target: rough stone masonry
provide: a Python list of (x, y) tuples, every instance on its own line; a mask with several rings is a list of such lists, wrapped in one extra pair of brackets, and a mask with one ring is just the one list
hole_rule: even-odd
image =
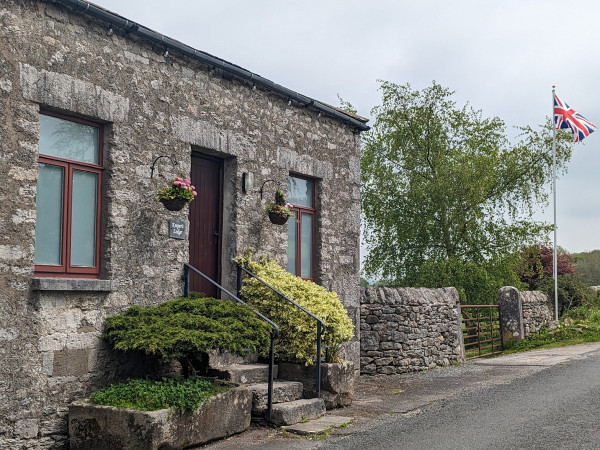
[(539, 291), (521, 291), (520, 295), (522, 303), (522, 308), (524, 328), (524, 333), (525, 337), (530, 337), (536, 333), (542, 328), (551, 325), (554, 319), (553, 310), (554, 310), (553, 306), (545, 294)]
[[(183, 263), (189, 260), (189, 241), (168, 238), (168, 220), (184, 220), (189, 227), (187, 209), (169, 213), (154, 198), (156, 191), (180, 172), (189, 175), (193, 150), (219, 158), (224, 164), (221, 263), (221, 283), (234, 290), (235, 273), (231, 259), (252, 245), (257, 255), (269, 255), (286, 264), (287, 228), (274, 226), (261, 213), (275, 190), (262, 197), (256, 191), (265, 180), (279, 180), (284, 191), (290, 173), (315, 179), (314, 282), (337, 292), (354, 322), (357, 336), (347, 348), (346, 357), (358, 362), (360, 190), (360, 134), (349, 123), (290, 102), (285, 96), (223, 73), (219, 68), (170, 52), (136, 35), (51, 0), (1, 0), (0, 13), (0, 448), (63, 448), (68, 446), (66, 404), (87, 396), (91, 390), (145, 369), (140, 363), (107, 350), (100, 338), (104, 318), (121, 312), (133, 305), (154, 305), (182, 294)], [(71, 280), (38, 277), (34, 271), (35, 229), (37, 218), (36, 204), (41, 111), (49, 111), (102, 125), (103, 133), (102, 189), (99, 279)], [(254, 173), (255, 191), (244, 193), (241, 188), (242, 173)], [(169, 155), (178, 165), (161, 162), (151, 179), (149, 167), (159, 155)]]
[(430, 289), (422, 288), (369, 288), (361, 289), (361, 374), (366, 375), (407, 373), (442, 366), (464, 361), (464, 353), (458, 292), (455, 288)]

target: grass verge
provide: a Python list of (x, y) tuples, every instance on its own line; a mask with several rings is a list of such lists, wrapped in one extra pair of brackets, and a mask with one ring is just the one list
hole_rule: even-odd
[(581, 307), (568, 312), (561, 320), (561, 326), (555, 330), (544, 329), (517, 344), (504, 349), (503, 354), (507, 354), (521, 352), (536, 349), (552, 348), (579, 344), (589, 342), (600, 342), (600, 309)]

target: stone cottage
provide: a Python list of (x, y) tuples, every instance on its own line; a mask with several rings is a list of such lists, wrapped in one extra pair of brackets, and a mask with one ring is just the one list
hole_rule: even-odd
[[(0, 8), (0, 448), (52, 448), (66, 445), (66, 405), (118, 375), (131, 361), (114, 361), (100, 339), (103, 319), (134, 305), (152, 305), (183, 294), (183, 264), (189, 262), (228, 288), (235, 289), (233, 257), (254, 246), (256, 254), (272, 255), (292, 272), (337, 292), (356, 325), (359, 321), (359, 133), (367, 129), (366, 120), (306, 97), (235, 65), (192, 48), (106, 10), (81, 0), (2, 0)], [(190, 177), (200, 193), (193, 203), (179, 212), (167, 211), (155, 198), (156, 191), (180, 173)], [(298, 219), (284, 226), (272, 225), (262, 212), (278, 186), (295, 206)], [(358, 336), (347, 348), (346, 357), (358, 362)], [(199, 279), (192, 279), (192, 288), (218, 295)]]

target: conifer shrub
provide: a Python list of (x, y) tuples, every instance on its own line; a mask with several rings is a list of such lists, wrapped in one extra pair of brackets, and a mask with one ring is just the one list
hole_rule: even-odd
[[(322, 338), (323, 346), (328, 346), (332, 360), (339, 360), (340, 345), (353, 338), (353, 325), (346, 311), (335, 292), (330, 292), (313, 282), (304, 280), (285, 271), (274, 259), (263, 257), (256, 261), (252, 261), (252, 249), (234, 260), (326, 323), (326, 331)], [(310, 365), (316, 363), (316, 350), (317, 322), (313, 319), (254, 278), (247, 276), (244, 280), (240, 295), (244, 301), (275, 322), (280, 328), (279, 339), (275, 347), (276, 358), (280, 361), (295, 362)]]
[(204, 297), (200, 293), (187, 298), (177, 298), (163, 303), (155, 307), (145, 307), (133, 306), (121, 315), (109, 317), (105, 320), (103, 336), (114, 349), (124, 351), (141, 351), (148, 355), (157, 356), (165, 363), (177, 358), (181, 363), (185, 377), (196, 373), (192, 363), (199, 355), (210, 350), (220, 350), (243, 356), (249, 351), (259, 351), (269, 346), (270, 325), (260, 319), (246, 306), (226, 300)]

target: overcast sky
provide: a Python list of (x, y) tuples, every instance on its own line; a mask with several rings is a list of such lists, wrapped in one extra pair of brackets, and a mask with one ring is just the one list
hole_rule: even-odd
[[(552, 112), (552, 84), (557, 85), (557, 94), (579, 113), (600, 127), (599, 95), (593, 80), (600, 74), (600, 59), (596, 57), (595, 44), (600, 41), (600, 2), (543, 0), (466, 1), (426, 0), (307, 0), (297, 1), (273, 0), (94, 0), (97, 4), (161, 33), (236, 64), (295, 91), (333, 105), (339, 105), (337, 94), (357, 108), (359, 114), (369, 118), (372, 108), (380, 103), (379, 80), (410, 84), (419, 89), (429, 86), (433, 80), (457, 92), (454, 97), (459, 106), (467, 102), (487, 116), (498, 116), (506, 122), (511, 136), (513, 126), (541, 124)], [(575, 147), (568, 174), (558, 180), (558, 243), (573, 253), (600, 248), (600, 134), (598, 130)], [(552, 223), (552, 204), (537, 217)]]

